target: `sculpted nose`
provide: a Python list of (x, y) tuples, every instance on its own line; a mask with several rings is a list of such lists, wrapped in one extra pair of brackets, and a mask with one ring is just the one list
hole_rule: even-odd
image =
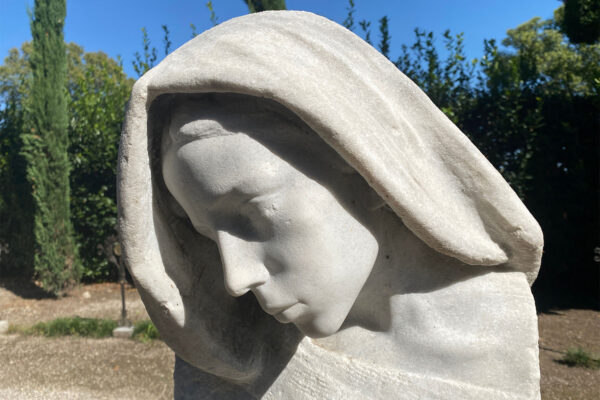
[(264, 266), (258, 253), (255, 243), (247, 242), (226, 232), (220, 231), (217, 236), (219, 249), (223, 268), (225, 285), (226, 289), (230, 295), (237, 297), (246, 293), (251, 289), (259, 286), (267, 282), (269, 275), (268, 271)]

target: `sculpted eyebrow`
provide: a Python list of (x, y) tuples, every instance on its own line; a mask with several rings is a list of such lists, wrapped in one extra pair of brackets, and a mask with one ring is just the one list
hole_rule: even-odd
[(172, 139), (175, 144), (182, 145), (190, 142), (196, 140), (206, 139), (210, 138), (215, 137), (227, 136), (236, 134), (238, 132), (231, 132), (226, 130), (219, 126), (208, 126), (202, 129), (195, 129), (191, 127), (188, 129), (183, 129), (194, 123), (193, 122), (184, 125), (178, 129), (172, 131), (171, 136)]

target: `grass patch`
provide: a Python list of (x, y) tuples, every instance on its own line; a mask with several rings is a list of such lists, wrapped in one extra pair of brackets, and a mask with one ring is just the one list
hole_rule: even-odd
[[(8, 333), (14, 334), (35, 335), (40, 335), (48, 337), (71, 336), (90, 337), (95, 338), (112, 337), (112, 332), (118, 325), (117, 321), (106, 319), (101, 319), (73, 317), (67, 318), (60, 318), (47, 322), (41, 322), (29, 327), (14, 325), (9, 326)], [(150, 320), (143, 320), (134, 324), (133, 338), (139, 341), (144, 342), (160, 339), (159, 331)]]
[(157, 329), (154, 325), (150, 320), (143, 320), (135, 323), (134, 327), (133, 338), (142, 342), (147, 342), (153, 340), (160, 339), (159, 333)]
[(593, 356), (581, 348), (570, 348), (559, 362), (572, 367), (581, 367), (593, 369), (600, 369), (600, 359)]
[(47, 322), (40, 322), (28, 328), (22, 328), (21, 332), (25, 334), (38, 335), (42, 335), (47, 337), (68, 336), (75, 336), (99, 338), (112, 336), (112, 332), (117, 326), (117, 322), (112, 320), (104, 319), (85, 318), (75, 317), (60, 318)]
[(16, 325), (10, 324), (7, 331), (7, 334), (21, 334), (25, 333), (25, 328), (21, 327)]

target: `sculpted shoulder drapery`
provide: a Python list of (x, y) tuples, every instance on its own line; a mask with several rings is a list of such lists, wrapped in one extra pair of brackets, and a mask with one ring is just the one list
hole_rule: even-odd
[(160, 173), (160, 136), (164, 130), (159, 111), (165, 95), (184, 95), (208, 93), (231, 93), (274, 101), (297, 116), (362, 177), (409, 230), (428, 247), (458, 264), (472, 266), (474, 275), (480, 274), (475, 268), (522, 273), (531, 285), (539, 269), (543, 239), (539, 226), (507, 183), (457, 127), (439, 110), (419, 88), (373, 48), (351, 32), (326, 19), (305, 12), (265, 12), (230, 20), (200, 35), (172, 53), (134, 85), (127, 111), (119, 156), (119, 220), (125, 260), (151, 316), (168, 344), (186, 361), (210, 373), (237, 382), (251, 382), (284, 352), (293, 359), (300, 336), (292, 327), (281, 325), (260, 311), (251, 299), (233, 299), (223, 289), (219, 255), (214, 243), (200, 235), (166, 207), (161, 195), (166, 189)]

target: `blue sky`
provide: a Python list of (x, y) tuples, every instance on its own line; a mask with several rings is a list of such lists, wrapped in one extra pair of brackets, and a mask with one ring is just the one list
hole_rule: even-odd
[[(205, 0), (68, 0), (65, 41), (78, 43), (87, 51), (103, 51), (113, 57), (121, 55), (126, 72), (132, 77), (136, 77), (131, 64), (136, 51), (141, 51), (141, 27), (147, 27), (150, 38), (162, 57), (162, 34), (161, 25), (166, 24), (171, 32), (172, 49), (177, 48), (191, 38), (190, 23), (196, 24), (198, 33), (212, 26)], [(400, 45), (413, 43), (413, 31), (415, 27), (434, 31), (439, 37), (447, 28), (455, 33), (464, 32), (466, 53), (469, 58), (480, 57), (483, 39), (488, 38), (502, 39), (507, 31), (534, 17), (551, 18), (553, 11), (562, 3), (556, 0), (356, 0), (356, 21), (364, 19), (371, 21), (375, 31), (377, 27), (377, 21), (384, 15), (389, 16), (392, 41), (390, 54), (394, 59), (399, 53)], [(30, 40), (29, 23), (27, 8), (32, 8), (33, 0), (0, 0), (0, 57), (4, 60), (10, 48), (19, 46), (22, 42)], [(286, 0), (288, 9), (310, 11), (340, 23), (346, 18), (348, 0)], [(247, 13), (243, 0), (213, 0), (213, 7), (220, 22)], [(376, 43), (379, 37), (374, 31), (373, 38)]]

